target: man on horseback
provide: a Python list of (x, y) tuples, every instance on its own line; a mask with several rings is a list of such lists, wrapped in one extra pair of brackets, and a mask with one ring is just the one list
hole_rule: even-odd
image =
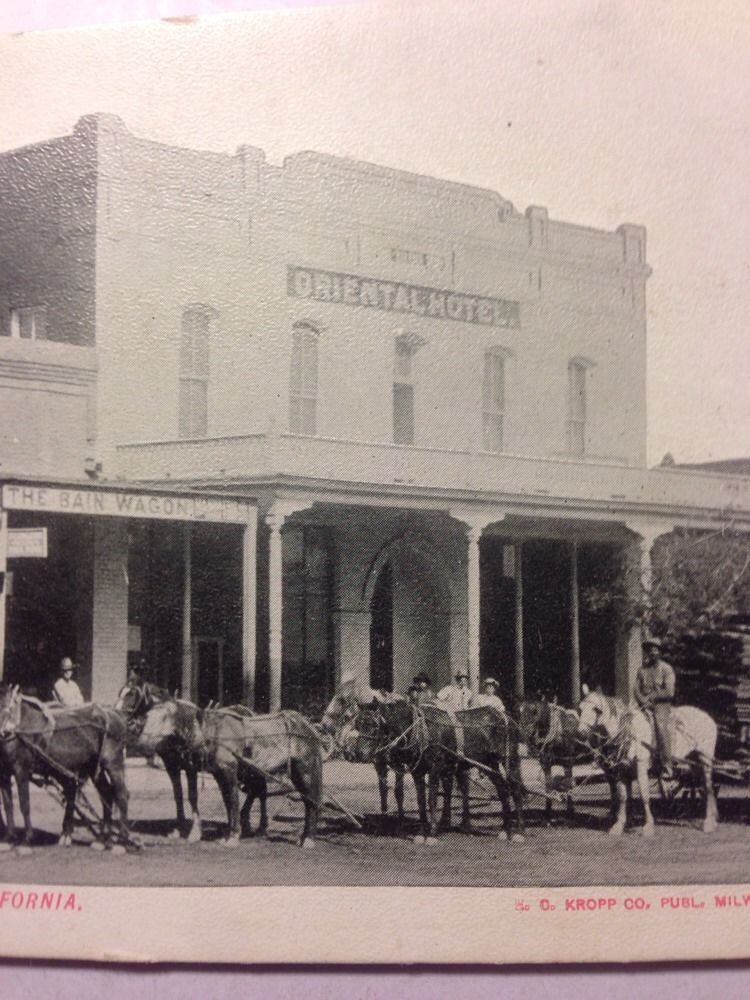
[(675, 695), (675, 673), (671, 666), (661, 659), (661, 643), (657, 638), (649, 637), (642, 643), (643, 663), (636, 677), (634, 693), (637, 703), (642, 709), (653, 713), (656, 745), (662, 777), (668, 779), (672, 777), (671, 726), (672, 707)]

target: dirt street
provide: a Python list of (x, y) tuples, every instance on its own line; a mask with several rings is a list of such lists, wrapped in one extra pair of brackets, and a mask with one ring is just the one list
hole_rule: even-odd
[[(269, 799), (271, 822), (269, 838), (245, 840), (229, 849), (221, 839), (225, 814), (212, 778), (201, 778), (200, 801), (206, 829), (203, 843), (192, 844), (168, 838), (174, 815), (174, 805), (166, 774), (138, 760), (129, 763), (130, 812), (134, 830), (144, 845), (141, 851), (120, 856), (89, 849), (90, 835), (83, 827), (77, 828), (74, 846), (66, 849), (55, 845), (61, 822), (61, 809), (42, 789), (32, 792), (32, 817), (36, 832), (34, 849), (27, 856), (15, 850), (0, 854), (0, 881), (8, 883), (115, 885), (397, 885), (536, 886), (619, 884), (745, 883), (748, 879), (750, 836), (744, 799), (719, 797), (722, 824), (715, 835), (703, 835), (697, 820), (662, 812), (654, 839), (645, 840), (632, 831), (615, 840), (604, 833), (606, 805), (600, 791), (588, 786), (578, 802), (578, 818), (573, 828), (559, 818), (551, 827), (544, 827), (539, 797), (528, 798), (526, 841), (520, 845), (497, 841), (501, 813), (496, 803), (486, 803), (487, 786), (478, 781), (473, 787), (476, 835), (469, 836), (453, 831), (441, 837), (438, 846), (417, 846), (411, 841), (416, 805), (411, 780), (407, 779), (408, 830), (399, 833), (392, 820), (381, 823), (374, 769), (334, 760), (325, 766), (326, 788), (352, 811), (364, 817), (364, 829), (358, 832), (346, 818), (326, 808), (314, 850), (302, 850), (296, 844), (303, 807), (282, 795)], [(525, 782), (533, 787), (533, 773)]]

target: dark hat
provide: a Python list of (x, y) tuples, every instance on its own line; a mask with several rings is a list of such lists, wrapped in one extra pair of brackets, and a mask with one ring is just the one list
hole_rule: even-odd
[(662, 644), (660, 640), (655, 637), (651, 636), (645, 638), (642, 643), (642, 649), (650, 648), (654, 648), (660, 650), (662, 649)]
[(422, 685), (431, 686), (431, 679), (425, 672), (421, 672), (413, 678), (413, 684), (418, 685)]

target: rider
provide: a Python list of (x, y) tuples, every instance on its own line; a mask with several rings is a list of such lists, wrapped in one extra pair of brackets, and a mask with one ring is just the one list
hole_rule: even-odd
[(63, 707), (71, 708), (84, 705), (84, 699), (78, 684), (73, 679), (74, 664), (70, 657), (64, 656), (60, 664), (60, 676), (53, 686), (52, 693), (52, 700)]
[(462, 711), (468, 709), (472, 697), (472, 693), (469, 684), (469, 677), (467, 672), (462, 669), (458, 669), (454, 676), (455, 683), (447, 685), (440, 690), (437, 695), (437, 700), (450, 710), (455, 711)]
[(662, 644), (656, 637), (649, 637), (642, 642), (643, 663), (636, 677), (634, 695), (641, 709), (653, 711), (656, 745), (662, 777), (669, 779), (672, 775), (671, 733), (670, 734), (671, 709), (675, 695), (675, 673), (671, 666), (661, 659)]
[(503, 701), (498, 695), (499, 685), (498, 681), (492, 677), (486, 677), (482, 685), (482, 690), (471, 698), (471, 707), (483, 707), (488, 706), (496, 708), (500, 711), (505, 712), (505, 707)]

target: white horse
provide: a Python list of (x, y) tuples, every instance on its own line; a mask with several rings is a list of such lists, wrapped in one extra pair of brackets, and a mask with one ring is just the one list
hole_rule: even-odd
[[(586, 694), (580, 705), (579, 733), (589, 741), (593, 734), (605, 740), (601, 750), (602, 767), (616, 776), (617, 810), (615, 822), (608, 832), (612, 835), (621, 835), (625, 827), (628, 795), (631, 777), (635, 771), (645, 816), (645, 823), (641, 830), (643, 836), (653, 836), (654, 821), (650, 806), (649, 770), (655, 748), (654, 716), (636, 707), (627, 707), (623, 701), (595, 691)], [(706, 806), (702, 830), (707, 833), (715, 832), (718, 824), (718, 813), (713, 784), (713, 763), (717, 737), (717, 725), (705, 712), (690, 706), (679, 706), (672, 709), (672, 754), (675, 759), (688, 761), (700, 768), (701, 780)]]

